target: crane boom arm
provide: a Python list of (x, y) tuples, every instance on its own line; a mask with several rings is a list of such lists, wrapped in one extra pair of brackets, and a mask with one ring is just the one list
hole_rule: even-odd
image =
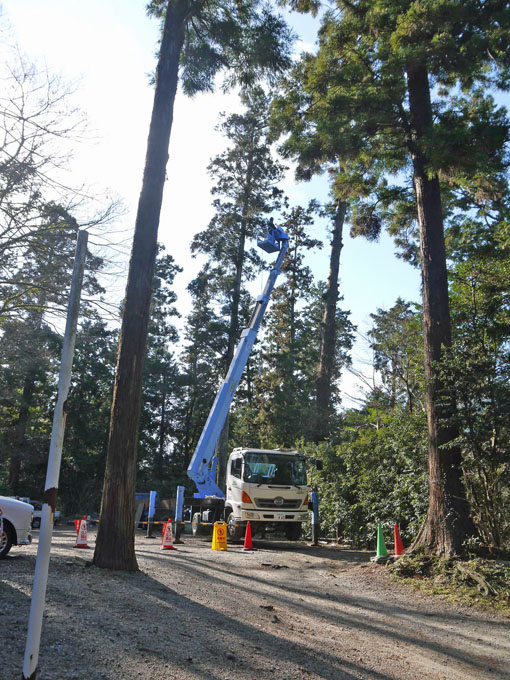
[(280, 227), (271, 229), (267, 240), (259, 242), (259, 246), (270, 252), (279, 251), (278, 257), (270, 273), (263, 292), (257, 299), (248, 327), (244, 329), (227, 374), (217, 394), (193, 456), (188, 467), (187, 474), (194, 481), (198, 491), (193, 495), (197, 498), (212, 496), (224, 498), (225, 494), (216, 483), (216, 475), (217, 459), (215, 455), (215, 448), (219, 438), (240, 379), (247, 362), (253, 346), (277, 278), (280, 273), (282, 263), (288, 248), (288, 236)]

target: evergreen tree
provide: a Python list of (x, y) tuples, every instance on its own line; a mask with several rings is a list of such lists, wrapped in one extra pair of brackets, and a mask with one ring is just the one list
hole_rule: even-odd
[[(227, 116), (220, 128), (231, 145), (210, 163), (208, 171), (215, 180), (212, 192), (219, 197), (214, 200), (215, 215), (206, 230), (196, 235), (192, 243), (192, 252), (208, 255), (209, 284), (224, 321), (226, 332), (224, 356), (222, 362), (222, 373), (226, 375), (239, 340), (242, 321), (247, 319), (249, 312), (247, 305), (249, 296), (244, 285), (258, 274), (263, 264), (255, 248), (248, 245), (264, 228), (265, 215), (278, 208), (280, 192), (276, 184), (282, 179), (283, 169), (273, 158), (266, 138), (268, 121), (268, 98), (260, 88), (243, 93), (241, 98), (246, 107), (245, 113)], [(218, 479), (220, 484), (224, 481), (228, 451), (228, 417), (218, 444)]]
[(186, 476), (185, 471), (191, 459), (217, 391), (222, 375), (221, 357), (224, 353), (226, 329), (224, 320), (217, 316), (213, 302), (213, 290), (210, 284), (209, 267), (206, 265), (196, 278), (187, 286), (192, 298), (192, 309), (186, 320), (184, 339), (185, 346), (181, 359), (182, 369), (180, 412), (176, 426), (178, 433), (173, 457), (175, 462), (180, 461), (182, 476), (180, 483), (188, 483), (192, 490), (192, 484)]
[(171, 255), (164, 255), (164, 248), (160, 246), (160, 252), (156, 261), (146, 356), (142, 389), (142, 409), (140, 425), (140, 448), (138, 464), (141, 479), (141, 483), (150, 484), (151, 488), (160, 492), (168, 490), (173, 481), (170, 469), (171, 451), (175, 436), (173, 423), (175, 418), (174, 412), (179, 380), (179, 374), (175, 358), (171, 348), (178, 340), (177, 330), (171, 323), (171, 319), (177, 317), (178, 313), (174, 305), (177, 299), (172, 287), (175, 275), (183, 270), (176, 265)]
[(252, 84), (259, 75), (271, 75), (285, 68), (289, 62), (290, 36), (284, 23), (255, 0), (226, 3), (183, 0), (152, 0), (147, 9), (158, 16), (165, 14), (156, 77), (155, 95), (148, 141), (145, 170), (138, 207), (119, 344), (119, 357), (116, 371), (103, 499), (94, 562), (99, 567), (138, 570), (134, 549), (134, 491), (143, 363), (145, 354), (152, 282), (157, 244), (157, 235), (175, 98), (180, 68), (185, 91), (191, 94), (213, 88), (215, 74), (222, 70), (228, 70), (230, 83)]
[[(12, 493), (19, 494), (23, 460), (27, 458), (26, 445), (26, 432), (37, 381), (43, 380), (53, 358), (47, 352), (55, 351), (60, 342), (51, 327), (52, 322), (65, 312), (74, 259), (78, 226), (75, 219), (60, 206), (46, 205), (43, 224), (25, 245), (19, 260), (19, 269), (13, 274), (9, 287), (9, 296), (11, 307), (13, 299), (17, 298), (21, 320), (13, 320), (6, 323), (4, 333), (6, 342), (17, 333), (21, 340), (18, 354), (11, 355), (10, 372), (19, 374), (19, 382), (16, 387), (17, 396), (11, 391), (10, 399), (16, 404), (11, 422), (4, 423), (4, 438), (10, 458), (8, 483)], [(94, 295), (102, 291), (96, 279), (96, 274), (103, 264), (101, 258), (93, 257), (88, 253), (87, 274), (84, 278), (84, 290)]]
[(427, 508), (427, 480), (426, 469), (427, 447), (426, 419), (423, 411), (412, 413), (398, 405), (391, 410), (385, 402), (384, 409), (376, 393), (375, 399), (369, 398), (361, 409), (349, 409), (343, 415), (341, 428), (334, 443), (328, 442), (305, 446), (304, 452), (323, 461), (323, 470), (319, 473), (311, 471), (312, 483), (317, 486), (321, 501), (321, 528), (325, 535), (334, 535), (337, 530), (340, 538), (357, 546), (374, 547), (378, 523), (382, 524), (385, 532), (390, 532), (397, 521), (405, 542), (409, 542), (419, 529)]
[[(52, 397), (48, 394), (49, 386), (54, 386), (60, 343), (57, 335), (46, 323), (29, 317), (25, 322), (14, 320), (7, 321), (3, 328), (1, 348), (0, 389), (0, 459), (8, 472), (4, 481), (6, 494), (27, 495), (27, 477), (32, 474), (30, 470), (43, 454), (37, 443), (41, 420), (44, 420), (46, 430), (51, 429), (51, 418), (47, 421), (47, 414), (41, 412), (41, 399)], [(47, 456), (48, 439), (45, 452)], [(41, 486), (36, 492), (39, 496)]]
[[(337, 1), (337, 7), (324, 14), (317, 56), (304, 55), (294, 72), (294, 79), (286, 87), (288, 98), (282, 108), (289, 107), (294, 125), (289, 142), (290, 148), (313, 130), (313, 145), (308, 146), (310, 166), (343, 159), (334, 184), (340, 196), (362, 197), (353, 213), (354, 230), (376, 239), (383, 217), (394, 229), (398, 222), (401, 242), (418, 224), (423, 290), (424, 347), (429, 438), (429, 513), (414, 546), (446, 555), (462, 552), (464, 539), (475, 532), (462, 484), (461, 454), (451, 417), (455, 404), (443, 399), (445, 388), (436, 369), (444, 350), (452, 344), (444, 236), (443, 209), (447, 206), (441, 180), (460, 188), (472, 205), (492, 185), (500, 187), (504, 160), (502, 150), (508, 135), (508, 122), (479, 88), (494, 84), (505, 88), (508, 84), (508, 34), (499, 28), (508, 21), (509, 7), (498, 0), (490, 1), (481, 6), (474, 2), (386, 3), (383, 7), (375, 0)], [(385, 173), (400, 174), (408, 181), (389, 187)], [(290, 3), (303, 10), (311, 10), (311, 3)], [(408, 198), (413, 190), (415, 199), (414, 210)]]
[(311, 423), (312, 403), (320, 339), (318, 323), (311, 330), (305, 315), (304, 305), (309, 304), (316, 293), (312, 272), (309, 266), (305, 264), (305, 257), (308, 251), (321, 246), (321, 242), (308, 236), (308, 231), (318, 207), (313, 202), (307, 208), (299, 207), (291, 208), (282, 214), (281, 226), (289, 236), (289, 249), (282, 265), (282, 274), (285, 278), (283, 283), (274, 288), (271, 306), (267, 313), (262, 348), (261, 366), (254, 381), (256, 422), (260, 432), (260, 439), (263, 447), (294, 446), (301, 435), (308, 434)]
[(337, 346), (339, 341), (338, 332), (337, 306), (339, 299), (339, 273), (340, 257), (343, 245), (342, 235), (347, 206), (346, 201), (336, 200), (331, 237), (330, 264), (327, 286), (324, 292), (325, 303), (323, 317), (321, 321), (321, 344), (316, 383), (316, 405), (314, 438), (316, 442), (324, 439), (331, 433), (331, 420), (334, 413), (334, 406), (332, 398), (334, 391), (334, 378), (338, 376), (339, 366), (335, 363)]
[(63, 505), (64, 513), (80, 515), (96, 512), (99, 507), (106, 456), (109, 418), (112, 394), (112, 382), (115, 369), (115, 354), (118, 337), (118, 330), (109, 328), (102, 319), (92, 318), (84, 321), (78, 330), (76, 341), (72, 379), (67, 408), (65, 440), (63, 450), (59, 492), (59, 500)]
[(374, 352), (374, 367), (380, 375), (388, 397), (389, 407), (393, 408), (399, 403), (412, 413), (417, 409), (424, 410), (423, 336), (419, 313), (412, 304), (398, 298), (394, 306), (387, 311), (379, 309), (371, 316), (374, 325), (369, 335), (370, 345)]
[(508, 258), (499, 257), (496, 250), (489, 254), (483, 249), (465, 261), (453, 264), (450, 276), (451, 284), (452, 316), (454, 327), (453, 346), (442, 361), (442, 376), (457, 406), (454, 417), (464, 455), (463, 460), (464, 477), (473, 514), (483, 544), (488, 547), (503, 548), (509, 545), (509, 512), (510, 430), (508, 424), (508, 415), (510, 411), (510, 355), (508, 345), (508, 329), (510, 325), (510, 276)]

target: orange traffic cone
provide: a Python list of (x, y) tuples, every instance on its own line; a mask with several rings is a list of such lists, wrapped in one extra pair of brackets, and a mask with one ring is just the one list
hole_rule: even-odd
[(250, 522), (248, 521), (247, 523), (245, 535), (243, 551), (253, 551), (252, 539)]
[(163, 533), (161, 549), (164, 550), (177, 550), (173, 544), (172, 527), (172, 520), (169, 518), (167, 523), (163, 525)]
[(399, 556), (403, 555), (405, 551), (404, 548), (397, 524), (395, 522), (394, 527), (394, 555)]
[(82, 520), (75, 520), (75, 525), (77, 532), (75, 547), (78, 548), (88, 548), (87, 539), (87, 525), (86, 516), (84, 516)]

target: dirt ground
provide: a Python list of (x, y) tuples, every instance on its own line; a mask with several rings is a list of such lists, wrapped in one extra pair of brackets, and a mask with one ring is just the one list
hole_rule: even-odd
[[(90, 551), (74, 549), (74, 528), (57, 526), (54, 535), (38, 674), (38, 680), (235, 680), (359, 679), (388, 680), (457, 680), (510, 679), (510, 621), (415, 592), (393, 581), (384, 568), (370, 564), (368, 553), (343, 550), (335, 546), (311, 547), (305, 543), (254, 541), (255, 553), (243, 552), (242, 546), (230, 546), (226, 552), (211, 551), (209, 540), (184, 536), (185, 542), (174, 551), (160, 551), (160, 540), (149, 540), (139, 530), (136, 544), (140, 573), (108, 572), (83, 563), (92, 557), (95, 533), (89, 530)], [(7, 559), (0, 563), (1, 680), (20, 680), (38, 535), (35, 531), (34, 542), (29, 548), (13, 548)]]

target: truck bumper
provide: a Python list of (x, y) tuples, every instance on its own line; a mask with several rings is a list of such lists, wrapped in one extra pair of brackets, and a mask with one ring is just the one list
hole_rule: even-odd
[(243, 510), (241, 512), (241, 521), (246, 522), (246, 521), (275, 522), (303, 522), (308, 516), (308, 510), (302, 511), (286, 511), (282, 510), (281, 512), (262, 510)]

